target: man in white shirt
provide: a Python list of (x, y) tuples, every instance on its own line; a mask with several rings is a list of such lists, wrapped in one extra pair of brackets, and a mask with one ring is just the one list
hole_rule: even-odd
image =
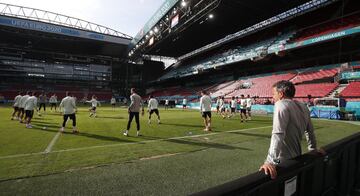
[(62, 100), (59, 106), (63, 113), (63, 121), (62, 126), (60, 130), (62, 132), (64, 132), (64, 130), (66, 123), (69, 117), (73, 122), (73, 133), (77, 133), (79, 132), (76, 127), (76, 114), (75, 116), (76, 110), (76, 105), (75, 100), (73, 97), (69, 96), (69, 92), (66, 92), (66, 97), (62, 99)]
[(235, 99), (235, 97), (232, 97), (231, 101), (230, 101), (231, 115), (230, 113), (231, 117), (235, 115), (236, 115), (236, 111), (237, 103)]
[(251, 108), (253, 101), (251, 97), (249, 96), (251, 95), (247, 95), (246, 102), (246, 108), (248, 116), (248, 119), (251, 120)]
[(57, 102), (57, 98), (56, 94), (54, 94), (50, 97), (49, 101), (51, 109), (50, 107), (51, 111), (52, 110), (54, 106), (55, 109), (55, 113), (56, 112)]
[(26, 100), (30, 97), (29, 94), (31, 92), (27, 91), (25, 95), (21, 97), (19, 104), (19, 108), (21, 115), (19, 117), (21, 118), (18, 118), (20, 123), (23, 123), (24, 122), (25, 112), (25, 104)]
[(33, 92), (31, 97), (30, 95), (25, 102), (24, 111), (25, 109), (25, 118), (26, 128), (32, 128), (31, 121), (33, 117), (34, 111), (35, 108), (37, 111), (37, 99), (36, 94), (37, 93)]
[(186, 109), (187, 105), (187, 99), (185, 97), (183, 100), (183, 109)]
[(294, 158), (302, 154), (301, 145), (302, 136), (305, 134), (309, 152), (314, 150), (322, 154), (326, 153), (321, 149), (317, 150), (316, 140), (313, 127), (310, 116), (310, 113), (306, 106), (297, 101), (292, 100), (295, 94), (295, 87), (290, 81), (279, 81), (273, 85), (273, 98), (275, 102), (273, 120), (273, 127), (269, 151), (266, 160), (259, 170), (264, 170), (265, 174), (269, 174), (273, 180), (277, 175), (276, 166), (286, 160)]
[(12, 114), (11, 120), (12, 120), (16, 119), (15, 120), (19, 118), (20, 112), (19, 106), (22, 95), (22, 92), (19, 92), (17, 96), (14, 98), (14, 102), (13, 106), (14, 110)]
[(115, 97), (112, 97), (110, 101), (110, 102), (112, 106), (113, 111), (115, 109), (116, 101)]
[(204, 123), (205, 127), (204, 131), (211, 131), (211, 99), (210, 97), (204, 89), (201, 93), (202, 97), (200, 99), (200, 109), (202, 116), (204, 120)]
[(91, 100), (90, 101), (86, 101), (87, 103), (91, 103), (92, 106), (90, 110), (90, 114), (89, 117), (96, 117), (96, 109), (99, 104), (100, 107), (100, 103), (101, 102), (97, 101), (97, 99), (95, 95), (93, 95)]
[(217, 97), (216, 104), (216, 110), (217, 114), (221, 113), (220, 108), (221, 97), (219, 97), (221, 96)]
[(39, 95), (39, 107), (38, 111), (40, 112), (41, 108), (43, 107), (45, 113), (46, 109), (46, 105), (47, 97), (45, 93), (43, 93)]
[(240, 104), (240, 112), (241, 122), (245, 122), (244, 121), (246, 122), (247, 116), (246, 112), (247, 102), (243, 94), (241, 95)]
[(131, 123), (134, 117), (137, 125), (137, 136), (141, 136), (140, 131), (140, 125), (139, 116), (140, 108), (142, 109), (142, 113), (140, 114), (144, 115), (144, 110), (141, 98), (136, 92), (136, 90), (135, 88), (131, 88), (131, 94), (130, 98), (131, 102), (129, 107), (128, 108), (129, 118), (127, 126), (127, 128), (124, 132), (123, 134), (126, 136), (128, 136), (129, 128), (130, 130)]
[(150, 94), (148, 105), (149, 116), (149, 120), (148, 123), (151, 124), (151, 116), (154, 112), (157, 115), (158, 119), (158, 124), (160, 124), (160, 119), (158, 107), (158, 101), (151, 95)]
[(168, 110), (169, 104), (169, 100), (167, 98), (165, 101), (165, 110)]

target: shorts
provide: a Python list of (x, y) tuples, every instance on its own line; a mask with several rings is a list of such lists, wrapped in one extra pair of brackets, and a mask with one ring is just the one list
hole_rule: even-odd
[(56, 103), (50, 103), (50, 105), (51, 107), (56, 106)]
[(204, 118), (208, 117), (211, 118), (211, 112), (209, 111), (205, 112), (202, 112), (202, 117)]
[(96, 111), (96, 107), (92, 107), (91, 109), (92, 111)]
[(115, 103), (110, 104), (113, 106), (115, 106)]
[(149, 111), (150, 115), (154, 113), (158, 115), (159, 115), (159, 113), (158, 109), (152, 109), (151, 111), (150, 109), (150, 113)]
[(13, 106), (13, 107), (15, 111), (19, 111), (20, 110), (19, 107), (15, 106)]
[(246, 109), (247, 111), (251, 111), (251, 107), (247, 107)]
[(231, 113), (235, 113), (235, 108), (231, 108)]
[(224, 107), (220, 109), (221, 112), (225, 112), (226, 111), (226, 107), (225, 109)]
[(34, 111), (32, 110), (25, 110), (25, 118), (32, 118), (33, 116)]
[(184, 109), (186, 106), (186, 104), (183, 104)]
[(242, 114), (246, 114), (246, 109), (240, 109), (240, 111)]
[(25, 112), (24, 108), (19, 108), (19, 110), (21, 113), (25, 113)]
[(219, 110), (220, 106), (216, 106), (216, 109)]

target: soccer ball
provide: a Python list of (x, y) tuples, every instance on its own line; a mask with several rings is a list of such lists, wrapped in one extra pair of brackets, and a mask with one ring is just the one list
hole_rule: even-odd
[(45, 130), (47, 129), (47, 128), (46, 126), (41, 129)]

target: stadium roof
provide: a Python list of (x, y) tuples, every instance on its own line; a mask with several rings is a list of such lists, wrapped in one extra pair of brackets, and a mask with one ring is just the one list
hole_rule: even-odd
[[(213, 8), (205, 10), (204, 13), (197, 18), (187, 24), (185, 28), (177, 31), (175, 27), (165, 36), (161, 36), (157, 41), (151, 40), (152, 43), (144, 43), (148, 46), (142, 49), (142, 54), (178, 57), (222, 38), (228, 35), (246, 28), (276, 15), (280, 14), (309, 1), (309, 0), (243, 0), (188, 0), (181, 0), (174, 6), (180, 8), (181, 2), (183, 1), (187, 2), (190, 10), (190, 14), (195, 15), (195, 6), (205, 2), (206, 5), (214, 4)], [(169, 22), (171, 24), (173, 15), (171, 15), (172, 9), (170, 9), (169, 13), (165, 13), (162, 17), (170, 17)], [(181, 21), (181, 15), (178, 24), (185, 23), (185, 21)], [(188, 13), (188, 9), (182, 13)], [(211, 13), (212, 18), (208, 17)]]
[(125, 55), (128, 45), (131, 41), (132, 37), (107, 27), (79, 19), (47, 11), (19, 6), (0, 3), (0, 36), (8, 38), (0, 43), (3, 47), (9, 45), (15, 45), (29, 47), (30, 44), (32, 49), (47, 49), (73, 53), (81, 53), (102, 55), (118, 57)]

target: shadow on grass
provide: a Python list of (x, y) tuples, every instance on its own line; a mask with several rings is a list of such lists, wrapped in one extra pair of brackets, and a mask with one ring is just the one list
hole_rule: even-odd
[(270, 140), (271, 136), (272, 135), (262, 134), (251, 133), (237, 132), (230, 132), (231, 134), (235, 134), (249, 136), (258, 137), (269, 138)]
[(236, 147), (230, 145), (220, 144), (219, 143), (203, 142), (193, 141), (181, 139), (170, 139), (165, 141), (179, 144), (190, 145), (191, 145), (203, 147), (208, 148), (215, 148), (228, 150), (232, 150), (237, 149), (250, 151), (251, 149), (248, 148)]
[(123, 117), (118, 117), (104, 116), (98, 116), (95, 118), (104, 119), (126, 119)]
[(170, 123), (161, 123), (161, 125), (169, 125), (173, 126), (188, 127), (197, 127), (202, 128), (205, 126), (201, 125), (196, 125), (184, 124)]
[[(74, 134), (70, 132), (64, 132), (64, 134), (72, 134), (76, 136), (79, 136), (86, 137), (94, 139), (107, 141), (120, 142), (127, 142), (131, 143), (136, 141), (132, 141), (130, 140), (124, 139), (117, 137), (107, 136), (94, 134), (81, 132), (76, 134)], [(123, 135), (121, 134), (123, 133), (119, 133), (119, 136)]]
[[(193, 141), (185, 139), (177, 139), (163, 138), (151, 136), (142, 136), (140, 137), (146, 139), (150, 140), (163, 139), (163, 141), (168, 142), (176, 143), (177, 144), (190, 145), (203, 147), (208, 148), (214, 148), (230, 150), (238, 149), (245, 150), (249, 150), (247, 151), (253, 150), (248, 148), (235, 147), (230, 145), (215, 143), (209, 142)], [(145, 144), (145, 143), (146, 142), (142, 143)]]

